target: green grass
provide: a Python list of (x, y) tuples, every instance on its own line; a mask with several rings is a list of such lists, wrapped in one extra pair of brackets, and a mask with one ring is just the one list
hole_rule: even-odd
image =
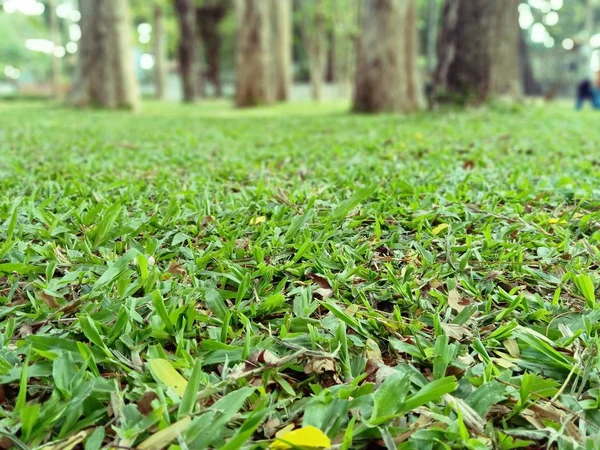
[(2, 447), (55, 449), (144, 448), (267, 448), (282, 427), (312, 425), (326, 433), (336, 448), (375, 448), (428, 449), (597, 448), (600, 423), (599, 301), (597, 297), (600, 226), (600, 116), (587, 111), (578, 115), (565, 106), (490, 109), (408, 117), (360, 117), (345, 114), (346, 105), (290, 105), (238, 112), (221, 102), (188, 106), (147, 103), (142, 114), (70, 111), (42, 104), (0, 103), (0, 430)]

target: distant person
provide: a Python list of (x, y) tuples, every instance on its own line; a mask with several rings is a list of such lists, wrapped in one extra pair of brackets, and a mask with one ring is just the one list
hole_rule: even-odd
[(576, 100), (576, 110), (581, 110), (583, 107), (586, 101), (589, 101), (593, 108), (597, 110), (600, 109), (600, 95), (598, 91), (598, 73), (592, 70), (592, 49), (587, 40), (579, 46), (578, 51), (579, 54), (577, 66), (578, 79), (580, 80), (577, 85)]

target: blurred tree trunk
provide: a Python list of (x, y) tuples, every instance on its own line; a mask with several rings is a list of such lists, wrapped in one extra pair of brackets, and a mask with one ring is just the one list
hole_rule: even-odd
[(70, 98), (72, 104), (80, 106), (96, 105), (101, 107), (137, 109), (139, 105), (139, 91), (135, 71), (130, 31), (131, 25), (127, 0), (80, 0), (82, 38), (80, 42), (79, 59), (74, 90)]
[(236, 58), (236, 91), (235, 102), (237, 107), (245, 107), (268, 104), (273, 101), (271, 76), (272, 72), (271, 59), (271, 24), (270, 2), (263, 0), (236, 0), (237, 41)]
[(493, 0), (447, 0), (444, 8), (442, 26), (438, 43), (438, 64), (435, 75), (436, 93), (452, 100), (477, 104), (487, 100), (494, 95), (509, 96), (515, 98), (520, 95), (520, 87), (518, 9), (519, 0), (504, 0), (500, 2)]
[(178, 18), (180, 33), (180, 38), (178, 48), (179, 69), (181, 76), (183, 91), (183, 98), (185, 102), (194, 102), (200, 95), (202, 91), (202, 85), (201, 66), (197, 41), (195, 8), (193, 0), (175, 0), (175, 8)]
[(155, 61), (155, 76), (156, 98), (160, 100), (164, 100), (166, 96), (168, 69), (167, 45), (166, 38), (164, 12), (162, 6), (155, 2), (153, 20), (154, 24), (153, 29), (153, 36), (154, 38), (153, 45)]
[(220, 30), (220, 25), (226, 14), (229, 8), (229, 2), (220, 1), (206, 2), (203, 6), (196, 8), (196, 18), (199, 35), (203, 43), (208, 69), (207, 74), (209, 80), (214, 87), (216, 97), (222, 97), (222, 88), (220, 74), (220, 53), (222, 45), (222, 38)]
[[(59, 99), (62, 97), (62, 80), (61, 82), (62, 68), (61, 59), (54, 55), (51, 56), (52, 60), (52, 94), (54, 98)], [(60, 32), (56, 12), (56, 0), (48, 0), (49, 25), (50, 31), (50, 39), (56, 47), (60, 45)]]
[(424, 107), (424, 101), (420, 77), (417, 65), (418, 53), (418, 40), (416, 24), (416, 7), (415, 0), (363, 0), (364, 10), (362, 17), (362, 33), (359, 44), (353, 108), (355, 112), (367, 112), (371, 113), (386, 112), (407, 113), (416, 111)]
[(541, 95), (542, 92), (540, 87), (536, 80), (531, 63), (527, 41), (525, 31), (521, 30), (519, 34), (520, 40), (519, 46), (520, 52), (520, 57), (521, 77), (523, 89), (523, 93), (528, 96), (532, 96)]
[(439, 10), (440, 6), (438, 0), (429, 0), (428, 5), (427, 30), (427, 47), (426, 51), (427, 71), (428, 75), (432, 75), (435, 69), (436, 57), (436, 51), (438, 31)]
[(274, 100), (280, 102), (289, 100), (292, 82), (292, 11), (291, 0), (271, 0), (272, 26), (272, 36), (271, 40), (273, 48), (272, 52), (273, 58), (273, 72)]
[(322, 97), (322, 90), (324, 82), (327, 57), (327, 49), (326, 18), (323, 6), (323, 0), (301, 0), (302, 5), (305, 9), (303, 16), (302, 31), (309, 59), (309, 72), (311, 88), (311, 96), (314, 101), (320, 101)]
[(339, 91), (339, 95), (344, 98), (350, 97), (351, 93), (352, 79), (355, 66), (357, 41), (356, 43), (356, 38), (359, 25), (358, 20), (358, 0), (334, 0), (333, 7), (334, 33), (333, 44), (335, 46), (334, 59), (335, 68), (334, 73), (334, 82), (337, 86)]

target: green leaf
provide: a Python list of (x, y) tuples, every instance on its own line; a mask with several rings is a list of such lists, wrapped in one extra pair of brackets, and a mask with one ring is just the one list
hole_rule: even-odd
[(403, 409), (403, 403), (405, 398), (408, 393), (410, 386), (410, 377), (402, 372), (395, 372), (386, 378), (379, 388), (375, 393), (373, 398), (374, 402), (373, 410), (370, 421), (376, 423), (382, 418), (387, 418), (396, 414)]

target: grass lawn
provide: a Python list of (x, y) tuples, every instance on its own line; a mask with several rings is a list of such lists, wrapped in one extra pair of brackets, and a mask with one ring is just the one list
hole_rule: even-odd
[(600, 225), (600, 116), (591, 112), (576, 114), (566, 106), (506, 108), (406, 117), (360, 117), (346, 114), (346, 104), (296, 105), (236, 112), (222, 102), (186, 106), (149, 103), (137, 117), (126, 113), (73, 111), (42, 104), (0, 103), (0, 435), (0, 447), (60, 449), (139, 448), (266, 448), (285, 427), (305, 430), (287, 433), (273, 448), (327, 445), (327, 434), (334, 448), (445, 449), (596, 448), (600, 425), (600, 304), (597, 298)]

